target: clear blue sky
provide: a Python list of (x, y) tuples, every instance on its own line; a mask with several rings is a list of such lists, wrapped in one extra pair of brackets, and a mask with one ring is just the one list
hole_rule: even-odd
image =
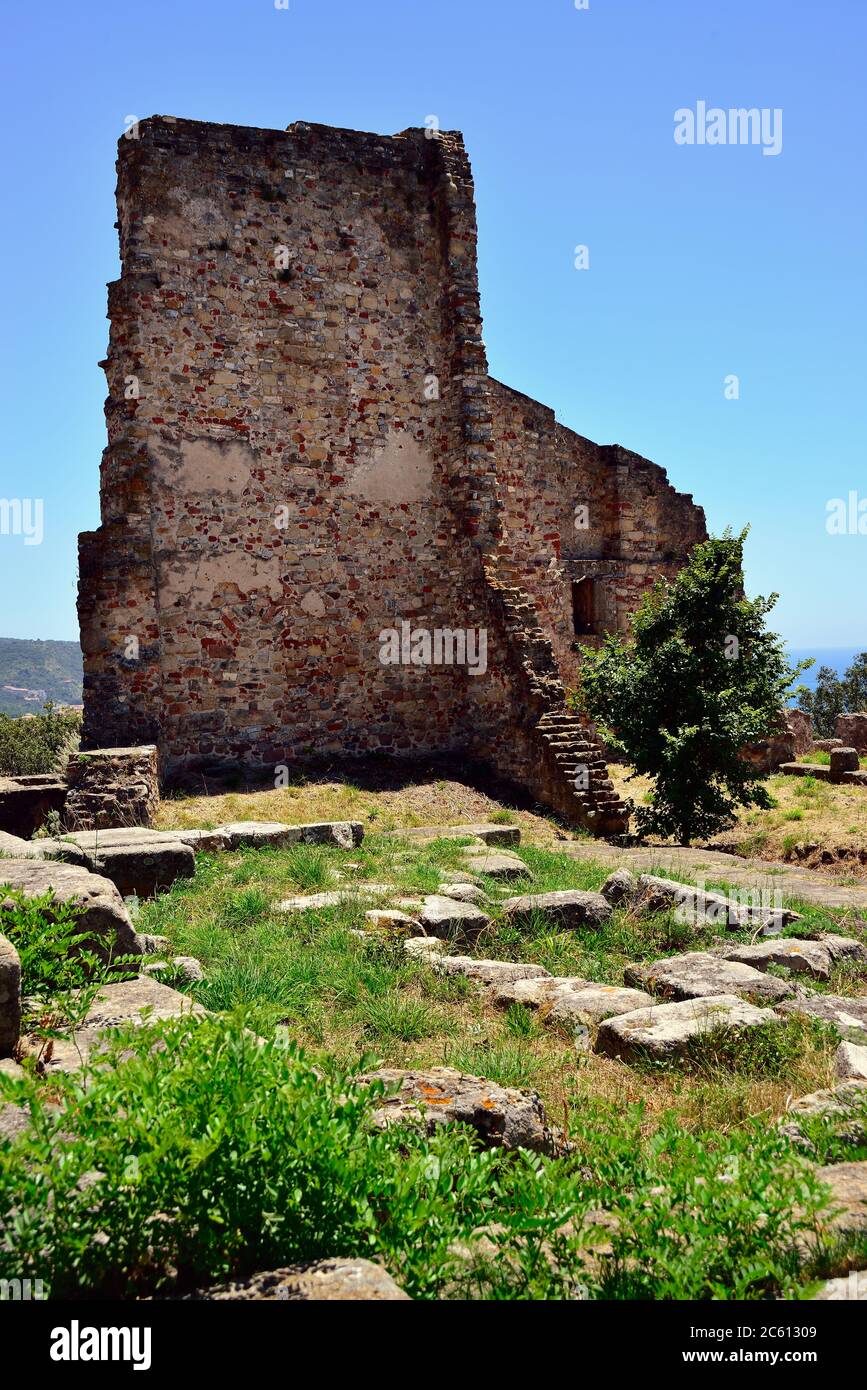
[[(592, 0), (586, 12), (566, 0), (294, 0), (282, 11), (270, 0), (89, 0), (22, 5), (5, 2), (1, 132), (6, 208), (0, 223), (6, 323), (0, 339), (3, 436), (0, 454), (0, 497), (43, 497), (46, 540), (37, 546), (0, 534), (0, 636), (75, 638), (76, 533), (98, 523), (98, 465), (104, 441), (102, 358), (107, 340), (105, 284), (118, 270), (113, 198), (115, 146), (126, 117), (159, 113), (280, 129), (296, 118), (392, 134), (436, 114), (442, 127), (463, 130), (476, 179), (485, 334), (492, 373), (555, 408), (564, 423), (601, 442), (619, 442), (663, 464), (676, 487), (696, 494), (714, 531), (751, 522), (747, 582), (752, 592), (781, 592), (773, 624), (794, 646), (866, 645), (867, 536), (826, 534), (826, 502), (854, 490), (867, 498), (865, 61), (866, 0)], [(754, 146), (677, 146), (673, 112), (701, 100), (710, 106), (783, 108), (783, 150), (772, 158)], [(724, 400), (723, 380), (731, 372), (740, 377), (740, 400)], [(573, 269), (575, 245), (590, 246), (590, 270)]]

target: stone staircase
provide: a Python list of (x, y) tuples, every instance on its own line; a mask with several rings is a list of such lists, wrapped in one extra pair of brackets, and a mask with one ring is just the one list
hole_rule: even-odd
[(534, 755), (534, 766), (530, 771), (540, 797), (572, 823), (577, 823), (599, 836), (622, 834), (628, 827), (629, 809), (613, 789), (601, 746), (577, 714), (569, 710), (550, 640), (543, 631), (532, 597), (515, 582), (499, 561), (492, 559), (485, 564), (485, 575), (494, 606), (507, 636), (511, 660), (526, 700), (515, 714), (528, 735)]

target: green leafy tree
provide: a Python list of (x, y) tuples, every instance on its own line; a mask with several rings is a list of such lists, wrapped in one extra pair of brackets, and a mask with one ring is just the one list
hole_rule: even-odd
[(843, 713), (867, 710), (867, 651), (858, 655), (841, 679), (831, 667), (823, 666), (819, 669), (814, 690), (802, 685), (796, 691), (798, 706), (810, 715), (815, 732), (822, 738), (834, 737), (837, 716)]
[(815, 686), (812, 690), (805, 686), (799, 686), (796, 693), (799, 707), (809, 714), (813, 725), (814, 733), (823, 738), (833, 736), (837, 716), (845, 710), (845, 694), (843, 685), (833, 668), (821, 666), (818, 672)]
[(858, 712), (867, 710), (867, 652), (862, 652), (855, 659), (843, 677), (844, 712)]
[(803, 667), (790, 667), (779, 638), (765, 628), (765, 619), (778, 597), (748, 599), (744, 596), (742, 561), (746, 531), (735, 537), (729, 532), (698, 545), (673, 582), (659, 581), (644, 599), (634, 618), (631, 639), (610, 636), (601, 649), (584, 653), (578, 703), (638, 772), (654, 779), (649, 805), (636, 809), (638, 832), (673, 837), (686, 844), (732, 825), (739, 805), (770, 806), (762, 774), (739, 755), (744, 746), (766, 737), (776, 726), (790, 686)]

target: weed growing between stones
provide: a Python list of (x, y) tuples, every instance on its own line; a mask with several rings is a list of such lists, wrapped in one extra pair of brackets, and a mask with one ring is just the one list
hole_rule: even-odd
[(56, 901), (51, 893), (31, 898), (19, 892), (4, 888), (3, 934), (17, 950), (21, 965), (22, 1031), (42, 1041), (37, 1060), (50, 1053), (52, 1040), (65, 1037), (83, 1022), (102, 984), (137, 972), (139, 958), (112, 954), (111, 943), (103, 937), (100, 943), (104, 954), (96, 954), (93, 935), (80, 929), (81, 913), (68, 903)]
[[(801, 1249), (825, 1203), (823, 1189), (785, 1140), (760, 1125), (732, 1137), (687, 1136), (672, 1118), (646, 1139), (639, 1110), (625, 1112), (615, 1125), (588, 1107), (578, 1120), (572, 1155), (551, 1161), (525, 1151), (479, 1150), (463, 1127), (443, 1127), (430, 1138), (412, 1128), (371, 1129), (370, 1114), (382, 1092), (334, 1068), (315, 1068), (294, 1045), (257, 1039), (238, 1015), (226, 1018), (183, 1018), (117, 1033), (98, 1064), (54, 1078), (50, 1103), (35, 1077), (0, 1080), (5, 1098), (29, 1105), (32, 1126), (0, 1151), (0, 1275), (40, 1276), (55, 1296), (167, 1294), (243, 1273), (331, 1255), (377, 1257), (415, 1297), (550, 1298), (566, 1297), (749, 1298), (791, 1294), (804, 1274)], [(598, 1208), (610, 1214), (600, 1228)]]

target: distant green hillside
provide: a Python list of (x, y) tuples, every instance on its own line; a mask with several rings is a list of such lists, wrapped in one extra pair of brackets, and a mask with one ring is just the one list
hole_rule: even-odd
[[(0, 638), (0, 713), (15, 715), (40, 712), (46, 700), (58, 704), (77, 704), (82, 702), (82, 655), (78, 643), (69, 641), (47, 641)], [(29, 699), (23, 692), (45, 692), (34, 699)], [(8, 691), (7, 685), (17, 689)]]

